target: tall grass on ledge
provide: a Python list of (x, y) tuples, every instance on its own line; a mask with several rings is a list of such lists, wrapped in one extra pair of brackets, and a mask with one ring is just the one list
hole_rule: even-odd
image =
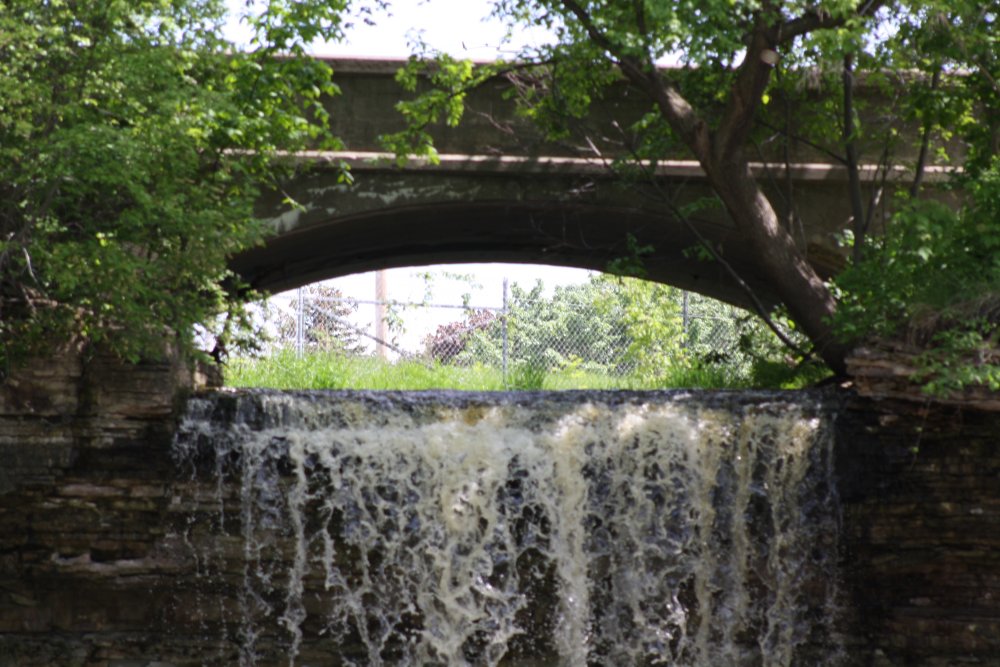
[(226, 386), (286, 389), (436, 389), (455, 388), (483, 391), (503, 389), (502, 375), (484, 367), (456, 367), (410, 361), (388, 362), (376, 357), (349, 356), (336, 352), (307, 352), (297, 356), (294, 350), (285, 349), (263, 358), (235, 358), (230, 360), (225, 373)]
[(263, 358), (232, 358), (226, 368), (225, 381), (227, 386), (284, 389), (351, 389), (396, 390), (450, 389), (474, 391), (599, 389), (724, 388), (742, 388), (747, 386), (747, 380), (735, 376), (724, 367), (685, 364), (663, 369), (656, 377), (616, 376), (588, 371), (577, 368), (544, 372), (537, 369), (511, 368), (505, 381), (501, 370), (481, 365), (457, 366), (410, 360), (388, 362), (376, 357), (350, 356), (337, 352), (313, 351), (298, 355), (292, 350), (285, 349)]

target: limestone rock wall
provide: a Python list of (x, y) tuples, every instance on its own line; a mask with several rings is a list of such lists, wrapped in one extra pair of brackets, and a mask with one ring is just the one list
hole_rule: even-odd
[(876, 666), (897, 665), (936, 667), (959, 665), (1000, 665), (1000, 413), (923, 402), (854, 400), (843, 415), (840, 442), (840, 490), (843, 507), (843, 548), (844, 576), (851, 594), (849, 604), (856, 614), (858, 652)]
[(165, 632), (179, 603), (170, 583), (179, 572), (192, 570), (192, 564), (178, 548), (171, 505), (176, 474), (169, 456), (172, 426), (179, 398), (191, 379), (187, 366), (176, 360), (125, 366), (109, 358), (98, 357), (86, 361), (70, 350), (31, 362), (0, 387), (0, 666), (113, 665), (122, 667), (140, 664), (129, 660), (158, 656), (157, 638)]

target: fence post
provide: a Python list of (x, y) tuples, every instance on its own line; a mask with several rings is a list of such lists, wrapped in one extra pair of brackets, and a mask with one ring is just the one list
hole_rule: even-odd
[(385, 269), (381, 269), (376, 272), (375, 320), (376, 350), (377, 356), (384, 360), (388, 359), (388, 348), (385, 343), (388, 339), (387, 314), (388, 290), (387, 277), (387, 273)]
[(297, 292), (296, 321), (296, 355), (300, 357), (303, 353), (304, 343), (304, 300), (303, 287), (298, 287)]
[(682, 330), (683, 338), (682, 347), (687, 348), (690, 342), (689, 337), (689, 294), (686, 290), (682, 292)]
[(508, 279), (505, 277), (502, 284), (502, 308), (501, 312), (502, 322), (502, 378), (504, 386), (507, 386), (508, 347)]

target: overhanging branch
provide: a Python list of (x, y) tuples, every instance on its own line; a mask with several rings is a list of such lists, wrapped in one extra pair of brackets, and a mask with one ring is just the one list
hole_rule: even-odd
[(576, 0), (561, 0), (564, 7), (576, 17), (594, 44), (607, 51), (629, 81), (647, 95), (653, 102), (667, 121), (695, 154), (704, 166), (708, 167), (711, 159), (711, 139), (708, 127), (691, 105), (672, 82), (665, 80), (651, 61), (641, 61), (628, 53), (597, 28), (591, 16)]
[[(773, 29), (773, 38), (776, 44), (786, 44), (798, 37), (818, 30), (839, 27), (846, 23), (848, 15), (834, 16), (827, 11), (820, 8), (811, 8), (799, 17), (775, 25)], [(885, 0), (860, 0), (852, 15), (859, 16), (871, 16), (885, 4)]]

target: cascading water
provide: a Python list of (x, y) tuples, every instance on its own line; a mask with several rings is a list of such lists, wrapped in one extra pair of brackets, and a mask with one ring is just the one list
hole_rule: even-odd
[(303, 393), (244, 392), (191, 399), (178, 433), (174, 455), (190, 469), (196, 490), (186, 537), (199, 566), (198, 605), (206, 632), (216, 633), (219, 663), (238, 658), (243, 665), (586, 665), (785, 666), (837, 664), (836, 506), (832, 474), (831, 408), (800, 394), (561, 393), (555, 394)]

